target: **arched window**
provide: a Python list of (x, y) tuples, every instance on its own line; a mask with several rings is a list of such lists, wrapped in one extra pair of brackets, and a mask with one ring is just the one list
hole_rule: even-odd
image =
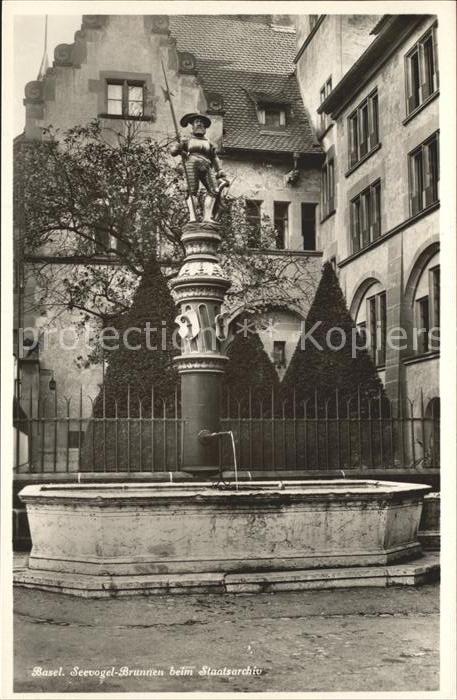
[(413, 303), (413, 312), (414, 326), (413, 345), (414, 351), (420, 353), (435, 352), (439, 350), (440, 308), (440, 274), (439, 253), (435, 253), (425, 266), (420, 275), (414, 292)]
[(381, 284), (373, 279), (372, 284), (367, 288), (362, 297), (356, 315), (355, 322), (360, 335), (365, 339), (368, 350), (376, 366), (384, 366), (386, 359), (386, 327), (387, 323), (386, 314), (386, 292)]

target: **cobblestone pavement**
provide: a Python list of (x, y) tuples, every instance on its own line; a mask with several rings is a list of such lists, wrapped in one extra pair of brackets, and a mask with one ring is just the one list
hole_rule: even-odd
[[(15, 593), (15, 692), (161, 692), (382, 691), (421, 691), (438, 689), (439, 680), (439, 585), (429, 585), (419, 588), (366, 588), (330, 591), (308, 591), (250, 595), (192, 595), (94, 600), (18, 588)], [(200, 675), (204, 665), (213, 669), (261, 669), (261, 675)], [(62, 673), (54, 677), (32, 674), (35, 667)], [(91, 671), (98, 675), (79, 675)]]

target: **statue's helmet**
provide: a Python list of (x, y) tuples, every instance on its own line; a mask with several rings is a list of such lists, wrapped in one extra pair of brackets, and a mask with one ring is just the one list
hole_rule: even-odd
[(209, 128), (211, 124), (210, 118), (206, 115), (198, 113), (188, 113), (181, 118), (180, 123), (181, 127), (185, 127), (194, 122), (197, 118), (201, 120), (205, 126), (205, 128)]

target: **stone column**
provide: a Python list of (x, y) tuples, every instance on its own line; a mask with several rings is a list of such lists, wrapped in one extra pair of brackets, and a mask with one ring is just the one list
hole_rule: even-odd
[(182, 240), (187, 255), (177, 277), (172, 282), (179, 310), (177, 321), (182, 339), (181, 355), (175, 361), (181, 377), (181, 412), (183, 423), (183, 439), (182, 470), (197, 476), (217, 472), (219, 468), (218, 440), (202, 441), (198, 436), (201, 431), (219, 432), (220, 426), (220, 403), (221, 381), (227, 357), (221, 352), (221, 343), (224, 339), (224, 325), (220, 316), (224, 295), (231, 283), (224, 275), (216, 253), (221, 240), (219, 224), (211, 222), (190, 222), (184, 226)]

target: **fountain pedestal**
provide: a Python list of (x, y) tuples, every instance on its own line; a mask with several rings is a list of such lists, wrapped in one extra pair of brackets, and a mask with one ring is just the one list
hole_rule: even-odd
[(200, 476), (215, 474), (219, 469), (218, 443), (214, 441), (204, 444), (197, 437), (202, 430), (218, 433), (219, 425), (221, 380), (227, 358), (221, 351), (221, 344), (224, 339), (223, 323), (220, 315), (224, 295), (231, 283), (223, 274), (216, 251), (221, 241), (220, 226), (212, 222), (191, 222), (184, 226), (182, 238), (186, 254), (182, 267), (172, 284), (179, 309), (178, 322), (182, 339), (181, 355), (175, 360), (181, 379), (181, 412), (183, 423), (183, 433), (182, 470)]

